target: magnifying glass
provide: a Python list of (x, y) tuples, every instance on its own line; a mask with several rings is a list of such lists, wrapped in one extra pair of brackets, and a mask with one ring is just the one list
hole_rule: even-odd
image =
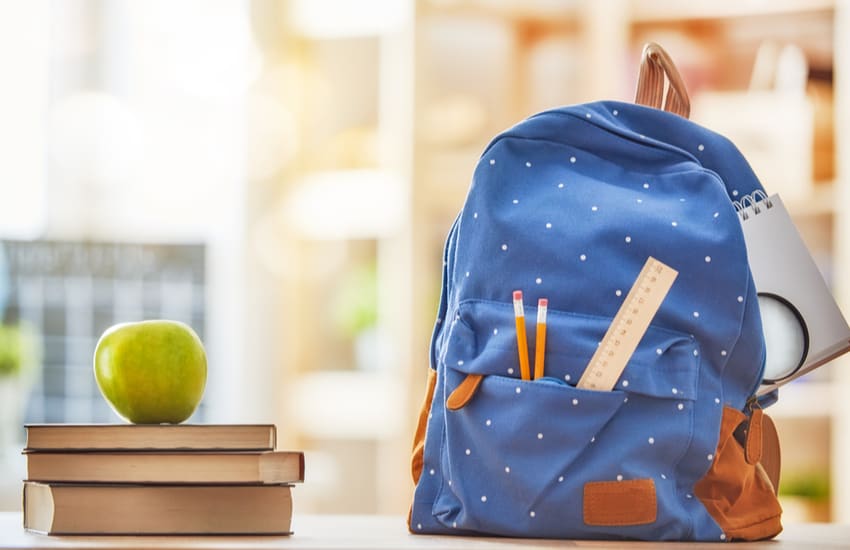
[(791, 376), (804, 364), (808, 353), (809, 345), (809, 333), (805, 321), (797, 308), (787, 300), (780, 296), (769, 293), (758, 293), (759, 306), (761, 314), (766, 350), (766, 361), (763, 379), (763, 384), (775, 383)]

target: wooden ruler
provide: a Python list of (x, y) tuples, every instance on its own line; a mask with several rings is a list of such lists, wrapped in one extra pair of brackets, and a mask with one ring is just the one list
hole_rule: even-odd
[(592, 390), (607, 391), (612, 390), (676, 278), (679, 272), (650, 256), (647, 260), (608, 329), (602, 341), (591, 359), (576, 387)]

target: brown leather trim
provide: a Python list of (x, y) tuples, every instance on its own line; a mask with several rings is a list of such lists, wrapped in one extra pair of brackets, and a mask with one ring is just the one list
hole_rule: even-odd
[(464, 379), (452, 392), (447, 399), (446, 406), (449, 410), (458, 410), (464, 407), (472, 398), (475, 394), (483, 377), (481, 374), (468, 374)]
[(585, 483), (584, 490), (583, 511), (585, 524), (597, 526), (624, 526), (650, 524), (656, 521), (657, 513), (657, 505), (655, 485), (653, 479), (637, 479), (633, 480), (592, 482)]
[(782, 528), (779, 515), (766, 517), (750, 525), (726, 530), (726, 535), (730, 541), (755, 541), (772, 539), (782, 531)]
[(747, 433), (745, 455), (748, 464), (755, 465), (762, 459), (763, 437), (763, 418), (764, 414), (761, 408), (755, 408), (752, 412)]
[[(749, 464), (743, 447), (734, 436), (735, 430), (748, 419), (745, 414), (730, 407), (724, 407), (717, 450), (707, 474), (694, 486), (694, 492), (729, 540), (760, 540), (774, 537), (782, 530), (781, 519), (781, 508), (775, 494), (775, 489), (760, 464)], [(755, 424), (760, 423), (757, 416)]]
[(781, 450), (778, 432), (772, 419), (769, 415), (764, 414), (763, 421), (763, 446), (761, 464), (774, 489), (775, 493), (778, 489), (780, 480), (781, 462)]
[(419, 416), (413, 443), (413, 449), (411, 466), (411, 470), (414, 484), (418, 483), (423, 468), (425, 435), (428, 421), (428, 417), (433, 399), (437, 378), (436, 370), (429, 368), (426, 384), (426, 395)]
[[(666, 110), (688, 119), (690, 112), (690, 103), (688, 93), (683, 80), (671, 58), (661, 46), (652, 42), (646, 43), (642, 53), (635, 99), (635, 103)], [(666, 100), (664, 95), (665, 81), (669, 82)]]

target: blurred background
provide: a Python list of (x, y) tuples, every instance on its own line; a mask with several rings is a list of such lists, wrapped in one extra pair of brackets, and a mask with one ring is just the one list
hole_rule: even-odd
[[(538, 110), (596, 99), (632, 100), (641, 45), (649, 39), (663, 44), (677, 62), (693, 97), (693, 120), (727, 135), (745, 152), (768, 191), (781, 193), (845, 312), (850, 311), (850, 6), (843, 0), (586, 0), (252, 0), (0, 0), (0, 430), (0, 509), (19, 509), (24, 422), (117, 422), (94, 386), (90, 360), (98, 335), (114, 322), (164, 317), (191, 323), (207, 345), (210, 372), (206, 397), (193, 422), (276, 422), (281, 447), (307, 450), (307, 482), (295, 492), (297, 512), (406, 514), (410, 497), (409, 450), (428, 365), (427, 347), (439, 293), (443, 240), (463, 201), (476, 158), (492, 136)], [(850, 521), (850, 450), (850, 367), (841, 360), (787, 387), (774, 409), (784, 446), (782, 496), (787, 520)]]

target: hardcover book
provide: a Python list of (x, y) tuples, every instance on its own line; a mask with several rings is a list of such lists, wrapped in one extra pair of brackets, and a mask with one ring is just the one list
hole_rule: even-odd
[(125, 452), (121, 453), (30, 453), (26, 455), (28, 481), (99, 483), (192, 484), (276, 484), (301, 482), (304, 478), (304, 456), (302, 452), (268, 451), (256, 453), (172, 453), (168, 452), (140, 453)]
[(110, 485), (56, 484), (25, 482), (23, 493), (24, 528), (35, 532), (52, 535), (227, 535), (256, 534), (271, 535), (290, 534), (292, 506), (290, 486), (283, 485), (191, 486), (122, 486)]
[(274, 425), (204, 425), (198, 424), (162, 425), (104, 424), (32, 424), (25, 426), (27, 438), (24, 452), (43, 451), (121, 451), (125, 450), (152, 451), (260, 451), (274, 450), (276, 442), (276, 430)]

